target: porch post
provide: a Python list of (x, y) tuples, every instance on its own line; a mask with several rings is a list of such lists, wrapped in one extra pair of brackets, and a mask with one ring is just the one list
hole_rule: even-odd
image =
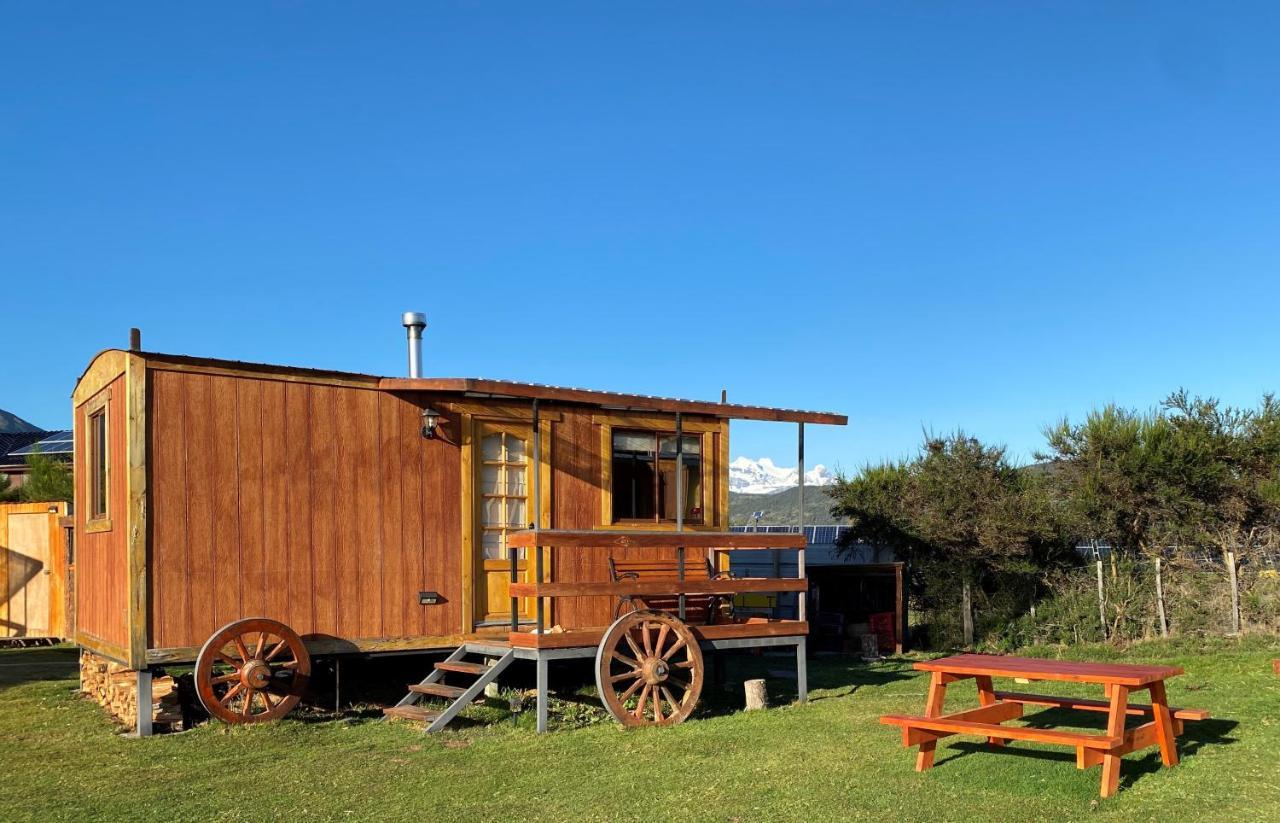
[[(542, 527), (540, 516), (541, 510), (541, 447), (539, 399), (535, 398), (532, 402), (533, 451), (533, 503), (532, 524), (535, 529)], [(535, 583), (542, 584), (544, 576), (544, 548), (539, 545), (534, 548), (535, 556)], [(536, 598), (536, 629), (540, 635), (545, 628), (544, 599), (540, 596)], [(540, 709), (540, 718), (544, 718), (543, 709)], [(545, 701), (540, 697), (541, 703)]]
[[(798, 506), (797, 521), (799, 533), (803, 536), (805, 532), (805, 516), (804, 503), (805, 473), (804, 422), (798, 422)], [(807, 592), (798, 592), (797, 607), (797, 618), (802, 621), (807, 620)], [(806, 549), (802, 546), (797, 552), (798, 579), (806, 579)]]
[[(683, 468), (683, 437), (682, 414), (678, 411), (675, 416), (676, 444), (676, 528), (677, 532), (683, 532), (684, 528), (685, 494)], [(682, 587), (685, 580), (685, 547), (680, 545), (677, 549), (677, 575)], [(686, 595), (683, 591), (678, 596), (678, 616), (681, 621), (686, 620)], [(659, 461), (661, 451), (659, 442)]]

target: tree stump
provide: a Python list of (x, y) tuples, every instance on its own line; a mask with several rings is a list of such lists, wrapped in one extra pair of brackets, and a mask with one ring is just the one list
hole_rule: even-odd
[(746, 710), (755, 710), (767, 708), (767, 701), (766, 682), (763, 678), (744, 681), (745, 701)]

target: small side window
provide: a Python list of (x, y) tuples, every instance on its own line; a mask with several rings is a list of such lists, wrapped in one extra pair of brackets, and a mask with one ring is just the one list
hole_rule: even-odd
[[(676, 437), (672, 434), (647, 431), (615, 431), (612, 436), (612, 481), (613, 523), (636, 521), (675, 522), (678, 507), (676, 499)], [(682, 440), (682, 460), (684, 472), (685, 508), (684, 517), (686, 523), (699, 524), (703, 523), (703, 493), (701, 483), (701, 441), (699, 437), (686, 435)]]
[(89, 499), (89, 520), (104, 520), (109, 517), (108, 504), (108, 488), (109, 452), (107, 438), (107, 410), (105, 406), (88, 415), (87, 433), (88, 437), (89, 481), (88, 495)]

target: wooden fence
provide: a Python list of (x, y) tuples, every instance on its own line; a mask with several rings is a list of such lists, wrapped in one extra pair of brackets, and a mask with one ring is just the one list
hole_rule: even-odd
[(72, 619), (69, 613), (71, 569), (68, 555), (67, 532), (60, 520), (67, 515), (67, 503), (0, 503), (0, 638), (67, 638), (72, 632)]

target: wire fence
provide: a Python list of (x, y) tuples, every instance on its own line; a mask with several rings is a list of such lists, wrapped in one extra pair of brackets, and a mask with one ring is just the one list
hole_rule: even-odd
[[(971, 592), (975, 645), (1004, 650), (1032, 644), (1065, 644), (1106, 641), (1132, 641), (1162, 637), (1220, 637), (1251, 633), (1280, 634), (1280, 555), (1262, 553), (1242, 558), (1203, 553), (1182, 553), (1173, 558), (1137, 559), (1115, 555), (1039, 575), (1001, 575), (985, 580)], [(924, 643), (936, 649), (967, 645), (963, 633), (961, 586), (952, 573), (923, 574), (912, 605), (920, 621)]]

